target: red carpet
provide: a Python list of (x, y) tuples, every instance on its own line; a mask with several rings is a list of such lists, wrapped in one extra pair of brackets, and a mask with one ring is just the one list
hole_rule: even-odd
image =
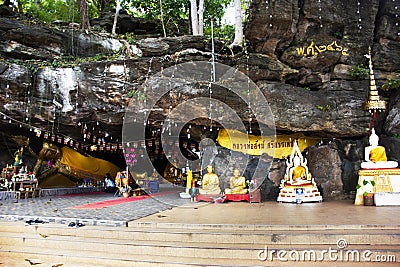
[(165, 192), (162, 192), (156, 193), (149, 195), (144, 195), (132, 197), (124, 198), (125, 197), (120, 197), (116, 199), (90, 203), (82, 205), (71, 207), (68, 209), (98, 209), (121, 204), (130, 202), (137, 201), (149, 198), (166, 195), (171, 194), (175, 194), (178, 192), (174, 191), (169, 191)]
[(78, 193), (74, 193), (59, 195), (56, 197), (74, 197), (79, 196), (94, 195), (107, 194), (103, 191), (99, 191), (97, 192), (92, 192)]

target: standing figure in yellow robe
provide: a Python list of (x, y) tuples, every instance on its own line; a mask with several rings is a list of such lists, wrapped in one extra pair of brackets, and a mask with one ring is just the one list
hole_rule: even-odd
[(230, 178), (230, 188), (225, 189), (225, 193), (228, 194), (247, 194), (248, 190), (247, 191), (245, 177), (240, 175), (240, 170), (238, 169), (234, 169), (233, 175), (234, 176)]
[(220, 194), (221, 192), (221, 190), (219, 186), (219, 178), (217, 174), (213, 173), (213, 167), (212, 165), (208, 165), (207, 168), (207, 173), (203, 176), (202, 181), (202, 188), (199, 189), (199, 193), (202, 194)]

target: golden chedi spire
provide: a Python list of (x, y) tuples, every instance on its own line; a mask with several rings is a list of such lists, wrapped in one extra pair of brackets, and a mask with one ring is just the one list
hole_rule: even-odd
[(375, 81), (372, 62), (371, 47), (369, 47), (369, 53), (367, 56), (369, 59), (369, 64), (370, 82), (369, 95), (368, 100), (364, 105), (364, 110), (368, 111), (372, 113), (378, 111), (382, 111), (386, 109), (386, 102), (380, 98), (375, 82)]

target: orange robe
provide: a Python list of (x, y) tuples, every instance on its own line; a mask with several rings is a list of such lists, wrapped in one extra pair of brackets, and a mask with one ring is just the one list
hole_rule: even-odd
[(385, 148), (381, 146), (377, 146), (379, 147), (373, 148), (370, 152), (370, 159), (372, 162), (383, 161), (387, 161), (387, 157), (386, 155)]

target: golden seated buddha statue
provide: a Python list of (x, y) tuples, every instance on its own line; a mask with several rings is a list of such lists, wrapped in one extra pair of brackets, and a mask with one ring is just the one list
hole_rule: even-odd
[(285, 175), (281, 182), (280, 188), (281, 188), (277, 201), (282, 202), (294, 202), (298, 203), (305, 202), (322, 201), (322, 197), (320, 194), (312, 176), (308, 169), (307, 164), (307, 159), (303, 157), (299, 148), (296, 141), (294, 141), (292, 152), (290, 156), (286, 161), (287, 166)]
[(225, 190), (225, 194), (246, 194), (248, 193), (248, 189), (246, 187), (246, 182), (245, 177), (240, 175), (240, 170), (238, 169), (234, 169), (233, 175), (234, 176), (230, 178), (230, 188), (226, 188)]
[(219, 178), (217, 174), (213, 173), (213, 167), (212, 165), (208, 165), (207, 168), (207, 173), (203, 176), (202, 181), (202, 188), (199, 189), (199, 193), (202, 194), (220, 194), (221, 192), (221, 190), (219, 186)]

